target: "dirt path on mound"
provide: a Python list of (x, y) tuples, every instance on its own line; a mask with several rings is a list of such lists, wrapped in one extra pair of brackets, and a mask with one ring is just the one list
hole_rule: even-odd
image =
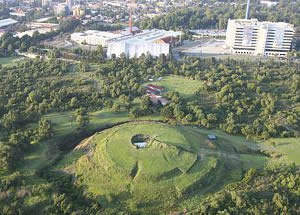
[(85, 149), (93, 138), (95, 137), (97, 133), (95, 133), (87, 139), (84, 140), (74, 148), (75, 152), (77, 150)]

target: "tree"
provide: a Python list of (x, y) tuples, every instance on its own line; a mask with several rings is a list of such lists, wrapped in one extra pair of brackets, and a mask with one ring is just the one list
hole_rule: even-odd
[(39, 126), (38, 130), (39, 136), (41, 140), (44, 139), (46, 139), (52, 137), (54, 135), (54, 131), (52, 126), (51, 121), (50, 121), (46, 119), (41, 119), (39, 122)]
[(7, 48), (8, 52), (12, 52), (13, 50), (13, 45), (11, 44), (9, 44)]
[(150, 97), (146, 96), (144, 96), (143, 98), (142, 96), (141, 103), (141, 109), (147, 112), (151, 104), (151, 102)]
[(130, 115), (131, 115), (135, 118), (136, 118), (142, 115), (142, 111), (137, 107), (135, 107), (130, 110)]
[(193, 118), (192, 114), (187, 114), (185, 117), (185, 121), (189, 123), (190, 122), (192, 122)]
[(81, 62), (79, 65), (79, 72), (85, 73), (87, 70), (87, 65), (86, 64)]
[(102, 60), (106, 57), (106, 53), (103, 47), (104, 46), (99, 45), (97, 48), (96, 53), (98, 57)]
[(283, 209), (284, 205), (286, 205), (284, 202), (284, 200), (282, 196), (278, 193), (275, 193), (273, 197), (273, 199), (272, 199), (275, 204), (279, 209)]
[(61, 56), (61, 52), (59, 50), (53, 49), (48, 52), (48, 57), (50, 58), (57, 59), (55, 58), (60, 58)]
[(5, 170), (9, 170), (13, 168), (15, 162), (14, 161), (16, 153), (15, 152), (14, 148), (10, 146), (0, 142), (0, 169)]
[(121, 110), (121, 105), (120, 104), (115, 102), (112, 107), (112, 110), (115, 112), (120, 112)]
[(76, 118), (77, 128), (78, 130), (83, 132), (86, 131), (87, 128), (89, 124), (89, 117), (87, 111), (83, 108), (81, 108), (76, 111)]
[(18, 125), (19, 120), (19, 116), (16, 112), (12, 111), (10, 111), (2, 117), (2, 123), (3, 127), (8, 128), (6, 129), (10, 129), (18, 127), (19, 123)]
[(73, 108), (77, 108), (79, 104), (79, 103), (78, 99), (75, 97), (73, 97), (70, 101), (70, 106)]

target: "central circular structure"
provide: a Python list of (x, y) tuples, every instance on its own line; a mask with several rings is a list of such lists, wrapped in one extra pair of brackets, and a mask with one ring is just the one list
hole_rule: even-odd
[(133, 136), (132, 136), (131, 140), (131, 144), (135, 146), (137, 149), (142, 148), (148, 147), (147, 146), (147, 145), (150, 139), (150, 137), (146, 135), (142, 134), (137, 134)]
[[(191, 194), (205, 192), (204, 190), (208, 190), (208, 185), (212, 187), (219, 185), (219, 181), (227, 171), (224, 167), (225, 160), (222, 153), (217, 153), (218, 147), (211, 149), (207, 144), (207, 134), (202, 134), (200, 130), (191, 127), (177, 126), (162, 123), (150, 122), (132, 122), (113, 127), (97, 134), (93, 139), (92, 153), (80, 157), (70, 168), (74, 169), (74, 173), (76, 177), (81, 177), (80, 182), (83, 186), (87, 187), (88, 191), (102, 198), (103, 206), (109, 208), (112, 204), (120, 210), (123, 210), (120, 205), (128, 205), (128, 203), (138, 205), (139, 212), (143, 214), (146, 212), (150, 214), (159, 207), (163, 210), (167, 211), (178, 204), (178, 201), (190, 201)], [(238, 170), (242, 173), (241, 169), (235, 169), (233, 174), (237, 175)], [(227, 164), (230, 162), (237, 162), (234, 160), (226, 159)], [(113, 195), (114, 203), (109, 202)]]

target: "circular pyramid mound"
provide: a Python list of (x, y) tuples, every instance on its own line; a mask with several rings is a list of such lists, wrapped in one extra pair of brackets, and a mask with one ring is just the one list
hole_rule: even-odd
[[(72, 166), (78, 183), (87, 187), (88, 191), (97, 196), (104, 207), (111, 208), (119, 207), (119, 210), (132, 211), (137, 211), (146, 213), (155, 208), (161, 211), (168, 211), (184, 200), (192, 199), (196, 195), (207, 192), (216, 187), (223, 179), (223, 175), (225, 171), (225, 166), (217, 143), (208, 143), (206, 136), (201, 134), (195, 129), (188, 127), (183, 127), (171, 126), (164, 123), (127, 123), (101, 132), (93, 138), (93, 150), (79, 159)], [(133, 145), (133, 140), (138, 142), (143, 140), (147, 143), (142, 149)], [(210, 145), (214, 144), (214, 148)]]

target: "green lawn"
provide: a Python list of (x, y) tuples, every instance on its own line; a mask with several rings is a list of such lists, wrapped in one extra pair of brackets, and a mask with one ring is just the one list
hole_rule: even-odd
[[(300, 165), (300, 158), (299, 154), (300, 150), (300, 138), (274, 138), (269, 140), (264, 143), (265, 147), (270, 150), (273, 151), (281, 153), (288, 162), (293, 162), (298, 165)], [(271, 144), (271, 142), (275, 142), (275, 145)]]
[(267, 162), (267, 158), (259, 155), (242, 154), (241, 156), (240, 154), (241, 159), (243, 162), (243, 167), (244, 169), (255, 168), (263, 168), (266, 162)]
[(7, 64), (15, 62), (13, 61), (19, 58), (21, 57), (0, 57), (0, 64)]
[(249, 147), (253, 149), (259, 149), (260, 147), (260, 145), (256, 143), (256, 142), (252, 140), (248, 140), (244, 137), (242, 136), (238, 136), (230, 135), (226, 133), (223, 131), (216, 129), (208, 129), (200, 128), (202, 129), (194, 128), (192, 129), (199, 130), (200, 130), (200, 132), (206, 135), (211, 134), (216, 135), (218, 139), (224, 140), (227, 141), (229, 146), (234, 147), (240, 152), (243, 152), (249, 148)]
[(163, 79), (159, 81), (148, 82), (145, 84), (143, 85), (152, 84), (162, 86), (168, 91), (175, 91), (179, 93), (182, 97), (191, 97), (194, 93), (197, 89), (198, 90), (202, 83), (200, 82), (202, 81), (194, 80), (178, 76), (172, 75), (164, 77), (163, 78)]
[[(119, 112), (115, 113), (108, 109), (98, 111), (89, 113), (90, 123), (88, 129), (93, 130), (117, 123), (122, 122), (133, 120), (160, 120), (162, 119), (160, 115), (156, 114), (151, 115), (143, 117), (136, 118), (132, 117), (126, 112)], [(54, 129), (57, 136), (62, 136), (76, 132), (76, 117), (74, 112), (56, 112), (49, 114), (45, 115), (44, 117), (49, 120), (54, 124)]]

